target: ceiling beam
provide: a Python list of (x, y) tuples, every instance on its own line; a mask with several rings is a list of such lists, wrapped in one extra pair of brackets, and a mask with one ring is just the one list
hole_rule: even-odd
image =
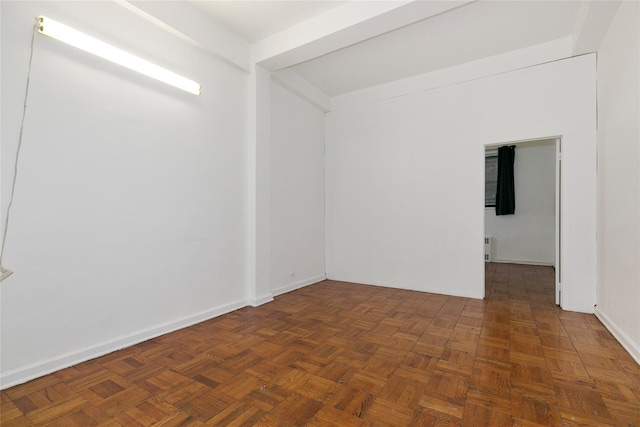
[(572, 33), (573, 39), (573, 55), (580, 55), (582, 54), (596, 52), (605, 36), (616, 13), (622, 2), (621, 0), (614, 0), (610, 1), (583, 1)]
[(252, 47), (253, 60), (269, 70), (274, 71), (292, 66), (417, 22), (421, 21), (477, 1), (472, 0), (425, 1), (411, 0), (410, 1), (368, 2), (351, 1), (292, 27), (257, 42)]
[(329, 97), (324, 93), (307, 81), (291, 70), (285, 69), (271, 73), (271, 81), (298, 95), (314, 105), (325, 113), (331, 111), (331, 102)]

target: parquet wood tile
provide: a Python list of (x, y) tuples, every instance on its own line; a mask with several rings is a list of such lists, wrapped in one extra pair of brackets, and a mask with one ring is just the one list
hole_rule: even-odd
[(0, 422), (1, 426), (169, 426), (360, 427), (385, 426), (640, 426), (640, 367), (594, 316), (561, 311), (554, 303), (554, 273), (552, 268), (509, 264), (485, 264), (486, 300), (478, 300), (333, 281), (326, 281), (276, 297), (274, 301), (256, 308), (248, 307), (60, 371), (1, 392)]

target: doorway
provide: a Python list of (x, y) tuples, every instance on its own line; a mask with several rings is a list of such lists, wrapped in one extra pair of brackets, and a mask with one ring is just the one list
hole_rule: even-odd
[[(504, 143), (485, 146), (485, 215), (484, 219), (485, 253), (485, 262), (518, 264), (554, 267), (556, 287), (555, 298), (556, 304), (561, 304), (561, 235), (560, 231), (561, 217), (561, 137), (552, 137), (532, 140)], [(494, 164), (497, 168), (497, 148), (504, 145), (515, 145), (514, 173), (516, 206), (514, 215), (495, 215), (495, 202), (491, 204), (491, 192), (495, 187)]]

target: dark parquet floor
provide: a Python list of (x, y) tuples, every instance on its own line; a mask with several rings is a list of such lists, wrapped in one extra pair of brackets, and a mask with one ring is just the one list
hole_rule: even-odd
[(554, 303), (553, 268), (507, 264), (486, 264), (486, 300), (479, 300), (331, 281), (326, 281), (277, 297), (275, 301), (256, 308), (246, 308), (2, 391), (1, 426), (390, 426), (617, 426), (640, 425), (640, 367), (593, 315), (561, 311)]

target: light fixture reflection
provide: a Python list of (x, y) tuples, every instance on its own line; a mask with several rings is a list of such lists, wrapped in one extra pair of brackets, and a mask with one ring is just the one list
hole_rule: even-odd
[(49, 18), (42, 16), (38, 16), (38, 32), (115, 63), (193, 94), (197, 96), (201, 94), (201, 86), (196, 82), (179, 75), (138, 57), (85, 34)]

